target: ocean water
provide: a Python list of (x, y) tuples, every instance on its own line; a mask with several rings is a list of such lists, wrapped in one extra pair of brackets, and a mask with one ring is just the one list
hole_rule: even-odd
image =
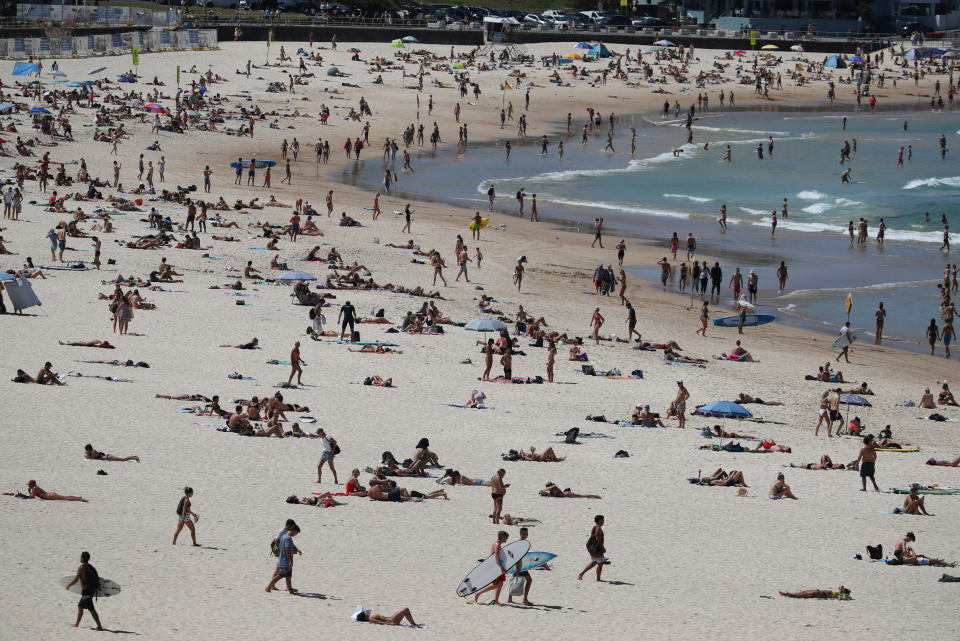
[[(538, 130), (520, 144), (511, 130), (504, 130), (504, 140), (457, 150), (418, 150), (413, 159), (414, 173), (399, 173), (399, 195), (444, 200), (485, 210), (487, 187), (496, 186), (496, 209), (516, 213), (515, 192), (522, 187), (528, 196), (536, 193), (540, 216), (589, 233), (594, 217), (603, 216), (608, 233), (667, 248), (671, 232), (695, 234), (702, 252), (719, 257), (727, 275), (737, 266), (760, 274), (761, 300), (769, 310), (799, 322), (819, 326), (838, 326), (846, 319), (842, 303), (849, 291), (855, 298), (853, 324), (872, 329), (875, 305), (882, 300), (889, 311), (884, 334), (910, 341), (920, 340), (930, 317), (939, 317), (936, 285), (950, 256), (938, 251), (942, 238), (941, 215), (956, 219), (956, 232), (960, 225), (960, 119), (950, 112), (879, 112), (875, 113), (767, 112), (705, 113), (693, 124), (694, 144), (686, 144), (686, 128), (653, 115), (618, 117), (615, 122), (614, 153), (605, 150), (607, 123), (581, 147), (579, 134), (587, 117), (575, 118), (572, 132), (548, 131), (548, 153), (542, 156)], [(380, 183), (384, 168), (378, 157), (343, 172), (340, 177), (372, 187)], [(851, 248), (847, 233), (848, 222), (867, 218), (872, 241), (864, 248)], [(779, 260), (787, 261), (791, 276), (784, 296), (776, 296), (774, 273)], [(770, 237), (770, 211), (779, 210), (787, 197), (789, 218), (780, 218), (775, 239)], [(647, 265), (633, 265), (631, 272), (656, 281), (658, 272)], [(874, 239), (880, 218), (887, 224), (886, 245), (881, 249)], [(845, 140), (857, 148), (850, 161), (840, 165), (840, 152)], [(727, 207), (728, 231), (721, 234), (716, 222), (721, 204)], [(939, 135), (947, 135), (947, 159), (940, 159)], [(851, 168), (852, 184), (840, 183), (843, 169)], [(732, 163), (721, 160), (727, 144), (732, 149)], [(513, 149), (507, 162), (503, 142), (510, 138)], [(897, 166), (898, 148), (904, 147), (904, 166)], [(636, 136), (636, 153), (630, 155), (632, 129)], [(566, 146), (562, 160), (556, 151), (559, 140)], [(756, 145), (763, 144), (763, 160), (758, 157)], [(769, 136), (773, 138), (773, 156), (768, 153)], [(453, 132), (441, 132), (448, 141)]]

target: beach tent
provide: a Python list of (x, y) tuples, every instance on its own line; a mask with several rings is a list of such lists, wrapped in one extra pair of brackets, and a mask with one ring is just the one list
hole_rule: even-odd
[(779, 50), (778, 46), (771, 44), (767, 44), (760, 48), (763, 50)]
[(602, 43), (598, 43), (590, 49), (590, 54), (596, 58), (608, 58), (613, 56), (608, 49)]
[(854, 55), (848, 58), (848, 62), (866, 62), (864, 61), (866, 60), (859, 56)]
[(586, 42), (581, 42), (577, 44), (576, 44), (574, 48), (579, 49), (588, 49), (588, 50), (593, 48), (593, 45), (590, 44)]
[(396, 39), (391, 42), (391, 46), (397, 48), (404, 48), (404, 43), (402, 39)]
[(338, 76), (340, 73), (339, 69), (336, 67), (329, 67), (327, 71), (327, 76)]
[(118, 78), (118, 82), (123, 83), (137, 83), (137, 79), (135, 77), (131, 76), (121, 76)]
[(838, 68), (838, 69), (845, 68), (847, 66), (843, 59), (836, 55), (828, 57), (824, 65), (825, 67)]
[(469, 331), (476, 331), (485, 332), (506, 330), (507, 327), (503, 322), (495, 318), (483, 317), (479, 317), (472, 320), (465, 325), (465, 329)]
[(799, 52), (803, 52), (804, 50), (803, 46), (800, 44), (796, 44), (790, 47), (791, 52), (792, 51)]
[(451, 68), (456, 69), (464, 69), (466, 68), (464, 63), (459, 61), (454, 63), (451, 66)]
[(14, 67), (13, 76), (27, 76), (33, 73), (39, 73), (39, 68), (37, 64), (25, 62), (16, 62)]
[(298, 270), (290, 270), (282, 273), (277, 279), (279, 281), (313, 281), (318, 280), (314, 276), (306, 272)]
[(409, 36), (404, 36), (401, 40), (406, 43), (419, 43), (420, 41), (415, 37), (411, 35), (407, 35)]

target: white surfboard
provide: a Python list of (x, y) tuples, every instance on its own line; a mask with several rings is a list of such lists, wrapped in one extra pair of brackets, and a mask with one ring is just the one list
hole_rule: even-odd
[[(121, 592), (121, 586), (115, 582), (107, 578), (101, 576), (99, 580), (99, 587), (95, 595), (98, 598), (103, 598), (115, 595)], [(66, 587), (76, 576), (72, 574), (61, 577), (59, 581), (60, 585)], [(68, 590), (77, 594), (81, 594), (82, 586), (80, 581), (71, 586)]]
[(831, 345), (832, 349), (839, 350), (851, 345), (858, 339), (858, 336), (855, 329), (851, 329), (850, 331), (838, 337)]
[[(492, 554), (479, 564), (466, 576), (457, 589), (458, 596), (465, 597), (475, 593), (489, 585), (501, 575), (501, 568)], [(531, 545), (529, 541), (516, 541), (501, 548), (499, 556), (504, 569), (508, 571), (521, 561), (525, 555), (530, 549)]]

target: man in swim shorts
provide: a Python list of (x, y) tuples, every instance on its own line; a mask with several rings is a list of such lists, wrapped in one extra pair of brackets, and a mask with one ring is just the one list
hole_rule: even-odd
[(857, 459), (857, 464), (859, 467), (862, 486), (861, 491), (866, 491), (866, 482), (869, 477), (876, 492), (880, 491), (874, 477), (875, 473), (875, 465), (877, 454), (874, 448), (872, 435), (868, 435), (863, 438), (864, 445), (861, 449)]
[(491, 479), (491, 494), (493, 501), (493, 512), (491, 517), (494, 524), (498, 524), (500, 520), (500, 515), (502, 508), (504, 495), (508, 486), (503, 483), (503, 478), (505, 474), (505, 470), (501, 468), (497, 472)]
[(78, 604), (77, 620), (72, 627), (78, 627), (83, 615), (84, 609), (89, 610), (97, 626), (97, 631), (104, 631), (100, 619), (94, 605), (94, 598), (99, 588), (99, 575), (96, 569), (89, 563), (90, 553), (84, 550), (81, 554), (81, 564), (78, 568), (75, 577), (67, 584), (66, 589), (68, 590), (79, 581), (81, 582), (81, 598)]

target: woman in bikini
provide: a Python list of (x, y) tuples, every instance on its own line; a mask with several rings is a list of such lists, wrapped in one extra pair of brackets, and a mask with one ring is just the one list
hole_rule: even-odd
[(30, 480), (27, 485), (29, 498), (35, 498), (45, 500), (61, 500), (72, 501), (89, 502), (85, 498), (78, 496), (70, 496), (60, 495), (54, 492), (48, 492), (39, 487), (34, 480)]
[(702, 334), (704, 338), (708, 323), (709, 317), (708, 301), (704, 301), (701, 310), (699, 319), (701, 323), (701, 328), (694, 333), (698, 334)]
[(467, 477), (462, 475), (459, 471), (448, 469), (443, 478), (450, 478), (450, 484), (453, 485), (476, 486), (491, 486), (491, 482), (479, 477)]
[(601, 496), (589, 494), (580, 494), (572, 492), (569, 488), (561, 491), (553, 482), (548, 482), (545, 489), (539, 492), (540, 496), (559, 498), (576, 498), (601, 499)]
[(548, 447), (543, 453), (538, 454), (533, 446), (531, 445), (529, 453), (521, 449), (517, 451), (521, 460), (539, 462), (559, 462), (565, 460), (563, 457), (558, 457), (555, 453), (552, 447)]
[(102, 460), (114, 462), (123, 462), (133, 460), (140, 462), (140, 458), (138, 456), (118, 457), (95, 450), (90, 443), (85, 446), (84, 458), (91, 460)]

